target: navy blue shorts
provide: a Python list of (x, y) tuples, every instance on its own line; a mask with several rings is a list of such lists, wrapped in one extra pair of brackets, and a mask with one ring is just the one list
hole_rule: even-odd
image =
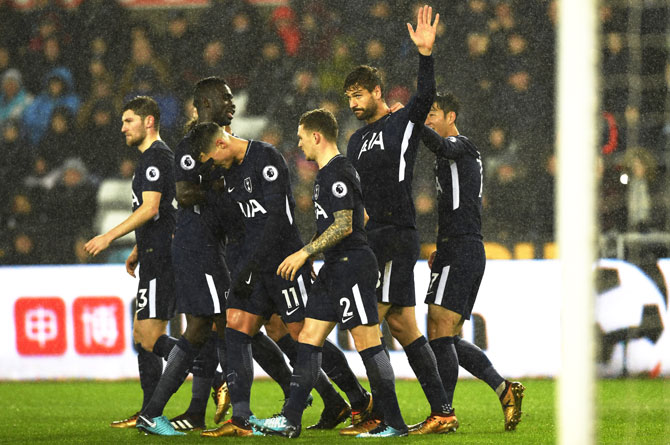
[(469, 320), (478, 292), (485, 268), (486, 260), (483, 243), (479, 240), (471, 239), (451, 239), (443, 245), (438, 245), (437, 253), (431, 269), (431, 280), (424, 303), (437, 305), (462, 315), (464, 319)]
[(176, 299), (178, 312), (199, 316), (207, 316), (225, 313), (226, 305), (226, 298), (230, 284), (229, 272), (222, 254), (213, 249), (209, 253), (189, 250), (173, 246), (173, 262), (175, 274)]
[(414, 267), (419, 257), (420, 247), (418, 234), (416, 229), (392, 226), (387, 226), (367, 232), (369, 243), (376, 257), (379, 270), (379, 280), (377, 284), (377, 301), (394, 305), (407, 307), (416, 305), (414, 275)]
[(227, 308), (239, 309), (260, 316), (265, 319), (269, 319), (271, 315), (275, 313), (279, 315), (285, 323), (299, 322), (304, 320), (306, 303), (311, 286), (311, 265), (307, 262), (297, 273), (294, 281), (288, 281), (270, 271), (253, 272), (257, 275), (254, 281), (254, 288), (251, 295), (247, 298), (239, 298), (231, 290), (227, 302)]
[(328, 259), (321, 268), (317, 278), (312, 287), (306, 309), (306, 317), (333, 322), (338, 322), (342, 329), (350, 330), (360, 325), (373, 325), (378, 323), (378, 313), (376, 295), (376, 289), (378, 269), (374, 253), (368, 248), (344, 252), (336, 259)]
[(139, 282), (135, 308), (137, 320), (152, 319), (169, 320), (176, 315), (175, 279), (172, 258), (170, 251), (154, 252), (143, 254), (139, 266)]

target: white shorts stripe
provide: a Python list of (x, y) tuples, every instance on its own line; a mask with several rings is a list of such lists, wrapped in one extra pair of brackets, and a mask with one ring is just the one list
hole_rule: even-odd
[(455, 210), (459, 208), (460, 204), (460, 190), (458, 170), (456, 161), (450, 160), (450, 164), (452, 183), (452, 209)]
[(354, 298), (355, 305), (361, 321), (361, 324), (366, 325), (368, 322), (368, 318), (363, 304), (362, 299), (358, 285), (358, 283), (352, 287), (352, 291)]
[(218, 294), (214, 283), (213, 278), (210, 274), (205, 274), (206, 279), (212, 300), (215, 314), (220, 314), (221, 312), (220, 304)]
[(297, 279), (301, 296), (302, 301), (303, 303), (303, 307), (306, 307), (308, 296), (305, 286), (304, 280), (302, 275), (299, 275)]
[(441, 305), (444, 295), (444, 293), (449, 272), (451, 266), (445, 266), (442, 270), (441, 274), (440, 279), (436, 293), (435, 305)]
[(150, 280), (149, 285), (149, 318), (156, 318), (156, 278)]
[(389, 295), (390, 283), (392, 268), (392, 261), (388, 261), (385, 266), (383, 281), (382, 296), (382, 303), (389, 303), (390, 299)]
[(412, 134), (414, 126), (413, 122), (409, 121), (406, 127), (401, 144), (401, 148), (399, 166), (399, 182), (402, 182), (405, 178), (406, 162), (404, 156), (407, 150), (410, 138)]

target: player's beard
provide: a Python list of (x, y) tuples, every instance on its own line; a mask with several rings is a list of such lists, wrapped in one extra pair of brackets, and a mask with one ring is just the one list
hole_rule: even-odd
[(127, 146), (132, 147), (138, 147), (146, 137), (146, 132), (143, 132), (131, 138), (126, 138), (126, 142)]
[(360, 114), (355, 114), (355, 115), (357, 119), (362, 121), (366, 121), (375, 116), (378, 107), (376, 103), (372, 101), (369, 105), (364, 108), (357, 108), (362, 111)]

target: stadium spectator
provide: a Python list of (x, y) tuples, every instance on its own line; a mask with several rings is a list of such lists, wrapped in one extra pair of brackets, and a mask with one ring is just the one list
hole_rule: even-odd
[(0, 41), (0, 76), (4, 75), (6, 71), (12, 68), (15, 68), (19, 65), (13, 59), (11, 46), (5, 44)]
[(15, 192), (8, 202), (9, 210), (3, 229), (9, 236), (10, 252), (7, 256), (7, 264), (39, 264), (48, 262), (48, 251), (44, 243), (47, 238), (47, 215), (43, 208), (43, 204), (38, 193), (34, 193), (27, 189), (20, 189)]
[(68, 70), (61, 68), (56, 68), (45, 75), (45, 84), (43, 90), (25, 110), (24, 115), (24, 124), (30, 143), (37, 145), (42, 139), (48, 129), (53, 111), (58, 107), (66, 107), (71, 113), (76, 114), (80, 105), (80, 100), (74, 89), (72, 74)]
[(243, 89), (249, 87), (249, 79), (250, 73), (254, 66), (254, 58), (241, 56), (244, 54), (252, 54), (257, 55), (260, 50), (260, 35), (258, 32), (258, 20), (252, 9), (246, 8), (241, 8), (235, 12), (230, 21), (230, 26), (224, 27), (226, 33), (222, 36), (225, 47), (225, 51), (228, 56), (226, 59), (228, 72), (224, 72), (226, 79), (231, 88), (238, 89)]
[(286, 91), (266, 113), (279, 125), (284, 135), (291, 135), (295, 133), (295, 123), (299, 118), (303, 110), (312, 109), (317, 107), (321, 98), (317, 83), (317, 79), (314, 73), (310, 68), (303, 67), (294, 72), (293, 79), (292, 88)]
[[(45, 40), (39, 52), (30, 56), (30, 63), (26, 65), (32, 79), (42, 79), (43, 74), (55, 69), (67, 70), (69, 76), (75, 79), (73, 71), (70, 67), (71, 63), (67, 58), (61, 43), (56, 36), (51, 36)], [(39, 91), (36, 88), (34, 92)]]
[(113, 177), (118, 170), (123, 157), (129, 153), (122, 148), (122, 137), (119, 133), (118, 124), (115, 118), (118, 114), (117, 109), (110, 100), (100, 98), (87, 105), (85, 115), (80, 115), (83, 122), (80, 122), (79, 129), (80, 138), (79, 143), (80, 150), (79, 155), (91, 172), (99, 178)]
[(90, 95), (94, 84), (101, 81), (109, 82), (111, 85), (115, 85), (122, 65), (119, 60), (112, 57), (109, 53), (107, 40), (103, 37), (99, 36), (90, 41), (87, 53), (82, 62), (77, 64), (78, 70), (78, 88), (82, 95)]
[(37, 147), (37, 154), (44, 159), (50, 171), (60, 167), (66, 159), (81, 157), (80, 150), (78, 145), (79, 139), (73, 115), (66, 107), (58, 107), (53, 111), (47, 132), (44, 137), (39, 143)]
[[(153, 44), (145, 34), (149, 32), (141, 26), (137, 26), (132, 28), (136, 37), (132, 40), (131, 49), (131, 57), (124, 70), (119, 85), (119, 96), (124, 99), (124, 103), (131, 95), (137, 95), (137, 92), (145, 92), (155, 88), (161, 91), (171, 88), (169, 71), (165, 61), (160, 57), (155, 54)], [(149, 83), (152, 85), (144, 85), (144, 83)]]
[(77, 235), (93, 226), (93, 218), (97, 210), (96, 199), (97, 188), (90, 177), (85, 165), (80, 160), (72, 158), (66, 161), (59, 170), (59, 178), (54, 186), (48, 193), (46, 197), (48, 219), (50, 223), (49, 245), (48, 249), (52, 257), (50, 262), (59, 263), (73, 263), (73, 249)]
[(501, 243), (511, 247), (517, 242), (522, 241), (526, 235), (527, 215), (527, 208), (530, 203), (518, 198), (525, 195), (526, 185), (522, 172), (516, 165), (514, 160), (506, 160), (497, 167), (492, 177), (489, 178), (484, 190), (483, 203), (484, 213), (483, 218), (483, 233), (487, 239)]
[(44, 254), (44, 250), (39, 248), (37, 238), (30, 231), (24, 230), (18, 230), (10, 234), (10, 238), (11, 242), (9, 250), (3, 259), (3, 264), (14, 265), (32, 265), (43, 264), (47, 262)]
[(11, 68), (7, 70), (2, 74), (0, 88), (0, 125), (5, 121), (9, 119), (21, 119), (25, 108), (33, 101), (33, 96), (23, 87), (21, 74), (18, 69)]
[(290, 6), (283, 5), (275, 8), (271, 15), (270, 22), (273, 30), (280, 39), (283, 45), (284, 53), (289, 57), (294, 58), (298, 56), (302, 39), (295, 12)]
[(664, 214), (658, 206), (657, 191), (658, 186), (657, 179), (657, 162), (651, 152), (641, 147), (633, 147), (626, 150), (623, 161), (626, 175), (624, 182), (626, 186), (627, 231), (644, 232), (662, 227)]
[(176, 92), (179, 97), (187, 96), (190, 91), (192, 84), (189, 79), (185, 79), (185, 74), (196, 66), (197, 58), (197, 52), (195, 49), (202, 47), (202, 36), (194, 29), (194, 25), (188, 20), (184, 10), (177, 10), (169, 12), (167, 24), (167, 33), (161, 42), (161, 54), (166, 54)]
[(320, 89), (325, 94), (339, 94), (341, 87), (341, 79), (347, 75), (355, 65), (352, 50), (355, 44), (354, 40), (346, 36), (338, 36), (333, 39), (332, 46), (331, 55), (318, 63), (317, 69)]
[(487, 184), (495, 175), (498, 167), (504, 163), (513, 162), (520, 147), (517, 142), (513, 140), (511, 136), (504, 126), (500, 125), (495, 125), (488, 130), (488, 139), (481, 145), (483, 158), (483, 165), (485, 180)]
[(0, 123), (0, 156), (2, 156), (3, 161), (0, 167), (0, 183), (4, 185), (0, 189), (0, 203), (7, 203), (10, 195), (21, 182), (29, 170), (31, 162), (35, 155), (33, 148), (28, 145), (21, 132), (20, 120), (10, 119)]

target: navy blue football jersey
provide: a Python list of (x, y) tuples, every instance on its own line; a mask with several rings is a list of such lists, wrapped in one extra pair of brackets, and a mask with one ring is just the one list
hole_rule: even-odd
[(175, 227), (175, 209), (173, 205), (175, 193), (174, 155), (168, 146), (161, 140), (157, 140), (146, 150), (141, 154), (134, 173), (132, 184), (133, 211), (137, 210), (143, 203), (142, 193), (148, 191), (160, 192), (161, 194), (158, 214), (150, 221), (135, 230), (137, 244), (140, 261), (144, 252), (170, 250), (172, 238)]
[[(244, 240), (242, 244), (241, 263), (243, 264), (253, 259), (257, 261), (261, 270), (274, 272), (283, 259), (301, 248), (302, 243), (298, 229), (295, 223), (294, 212), (295, 204), (292, 192), (288, 167), (284, 158), (273, 145), (260, 141), (249, 141), (245, 159), (238, 165), (233, 165), (226, 173), (226, 189), (232, 199), (236, 203), (244, 221)], [(266, 224), (272, 215), (277, 226), (267, 228), (273, 232), (265, 233)]]
[[(181, 248), (191, 250), (201, 250), (207, 248), (218, 248), (227, 236), (238, 236), (243, 230), (242, 221), (236, 208), (226, 194), (208, 190), (206, 194), (206, 202), (201, 204), (186, 207), (178, 206), (174, 244)], [(193, 133), (189, 133), (178, 144), (175, 154), (175, 178), (177, 183), (182, 181), (197, 184), (218, 179), (224, 176), (224, 171), (221, 167), (206, 172), (202, 172), (202, 163), (193, 158), (190, 145)]]
[(369, 216), (368, 229), (386, 225), (392, 225), (415, 228), (415, 212), (412, 194), (412, 184), (414, 167), (422, 128), (435, 96), (435, 83), (432, 57), (420, 56), (419, 73), (417, 92), (405, 107), (357, 130), (348, 141), (347, 156), (360, 175), (365, 206)]
[(343, 210), (353, 210), (352, 233), (324, 253), (326, 262), (341, 252), (363, 246), (367, 244), (367, 239), (364, 226), (364, 208), (362, 200), (362, 191), (358, 174), (348, 159), (341, 155), (337, 155), (318, 171), (314, 187), (313, 194), (317, 232), (317, 236), (321, 235), (334, 221), (334, 213)]
[(443, 138), (431, 129), (426, 127), (422, 139), (436, 155), (435, 170), (435, 178), (438, 197), (438, 242), (459, 236), (471, 236), (482, 239), (481, 228), (483, 173), (481, 156), (475, 144), (466, 137), (461, 135)]

